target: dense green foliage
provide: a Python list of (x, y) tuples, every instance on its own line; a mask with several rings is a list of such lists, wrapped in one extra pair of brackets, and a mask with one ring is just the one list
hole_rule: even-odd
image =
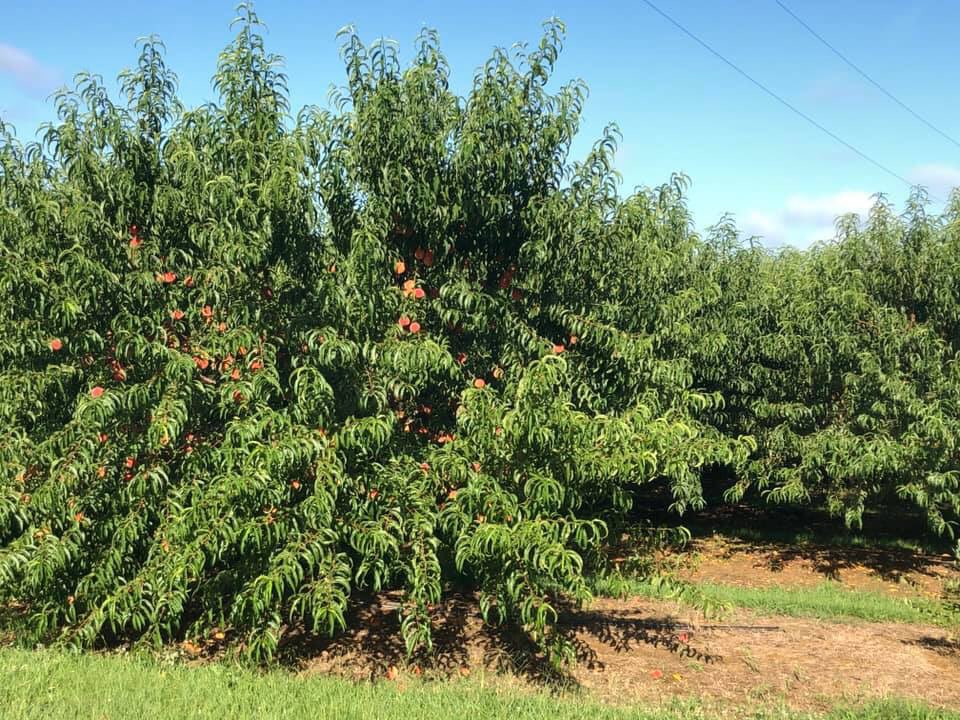
[(488, 620), (517, 622), (559, 663), (572, 649), (553, 629), (558, 601), (588, 598), (585, 565), (602, 566), (604, 542), (643, 515), (633, 496), (640, 484), (660, 482), (676, 512), (703, 505), (702, 478), (732, 475), (736, 494), (758, 487), (775, 500), (823, 499), (854, 524), (868, 501), (891, 493), (924, 509), (940, 532), (950, 532), (957, 512), (958, 260), (954, 214), (928, 221), (919, 202), (903, 222), (881, 205), (867, 228), (845, 227), (837, 244), (805, 253), (774, 255), (740, 245), (728, 224), (704, 240), (691, 230), (682, 177), (622, 199), (613, 167), (616, 133), (610, 129), (581, 163), (568, 157), (586, 93), (580, 82), (547, 90), (562, 40), (562, 25), (551, 21), (535, 50), (496, 53), (477, 73), (466, 99), (454, 95), (435, 34), (423, 32), (407, 70), (386, 41), (365, 47), (351, 30), (341, 36), (348, 81), (328, 110), (308, 107), (291, 117), (279, 58), (266, 52), (253, 10), (242, 5), (237, 38), (221, 56), (214, 82), (220, 101), (193, 110), (181, 107), (158, 40), (145, 40), (137, 67), (121, 76), (124, 99), (113, 100), (98, 77), (87, 75), (57, 97), (58, 119), (26, 146), (0, 126), (0, 333), (0, 595), (28, 604), (38, 634), (84, 645), (127, 636), (152, 640), (227, 631), (258, 657), (270, 657), (291, 623), (330, 633), (345, 624), (348, 601), (357, 593), (398, 589), (407, 648), (430, 648), (430, 610), (451, 580), (477, 588)]
[(775, 254), (737, 247), (726, 254), (719, 270), (731, 279), (722, 317), (717, 319), (729, 343), (726, 361), (707, 370), (700, 382), (721, 388), (726, 404), (717, 427), (751, 435), (760, 446), (730, 494), (737, 497), (753, 484), (775, 502), (818, 501), (853, 526), (860, 526), (865, 508), (875, 503), (922, 510), (934, 531), (953, 538), (960, 508), (960, 365), (956, 360), (960, 345), (960, 197), (956, 193), (942, 217), (929, 217), (924, 210), (924, 196), (917, 192), (901, 218), (880, 198), (862, 227), (853, 216), (839, 219), (836, 240), (801, 253), (793, 250)]

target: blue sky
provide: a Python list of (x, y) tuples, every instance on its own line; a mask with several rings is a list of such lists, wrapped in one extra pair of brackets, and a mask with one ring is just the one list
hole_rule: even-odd
[[(909, 189), (835, 142), (761, 92), (640, 2), (504, 1), (469, 3), (443, 1), (319, 3), (260, 0), (256, 8), (268, 27), (267, 46), (286, 57), (292, 105), (325, 104), (329, 87), (344, 82), (335, 32), (352, 22), (366, 41), (385, 36), (398, 40), (407, 58), (420, 26), (436, 27), (452, 67), (454, 90), (465, 95), (474, 72), (495, 46), (538, 40), (542, 20), (557, 15), (569, 26), (566, 47), (557, 68), (557, 79), (583, 78), (591, 90), (575, 154), (581, 157), (608, 122), (617, 122), (624, 136), (617, 162), (625, 188), (663, 183), (676, 170), (692, 178), (689, 200), (698, 228), (710, 225), (728, 211), (746, 234), (760, 234), (766, 243), (804, 245), (830, 236), (836, 213), (867, 210), (872, 193), (883, 192), (900, 207)], [(960, 182), (960, 148), (931, 131), (875, 89), (811, 36), (771, 0), (656, 0), (660, 7), (739, 66), (844, 139), (904, 177), (943, 197)], [(53, 116), (47, 94), (82, 69), (111, 79), (137, 59), (133, 40), (154, 31), (168, 47), (168, 62), (180, 77), (182, 98), (190, 105), (214, 98), (210, 83), (218, 52), (232, 37), (233, 0), (204, 0), (133, 3), (101, 0), (6, 1), (0, 32), (0, 116), (16, 125), (21, 138), (32, 137), (37, 125)], [(955, 138), (960, 138), (960, 98), (953, 88), (960, 50), (954, 35), (960, 23), (960, 4), (941, 0), (786, 0), (791, 9), (904, 102)]]

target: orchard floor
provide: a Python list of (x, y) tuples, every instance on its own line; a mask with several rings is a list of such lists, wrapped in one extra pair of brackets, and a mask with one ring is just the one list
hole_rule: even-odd
[[(960, 571), (947, 555), (891, 544), (780, 540), (750, 532), (704, 533), (680, 556), (678, 575), (697, 586), (745, 589), (760, 599), (752, 610), (736, 606), (709, 618), (693, 607), (653, 596), (596, 599), (588, 608), (565, 610), (559, 625), (575, 642), (579, 660), (569, 676), (556, 677), (518, 633), (483, 626), (473, 596), (452, 596), (435, 609), (435, 650), (430, 660), (407, 662), (397, 623), (395, 597), (382, 595), (354, 608), (350, 631), (332, 640), (294, 636), (281, 647), (281, 660), (295, 677), (314, 683), (338, 677), (360, 682), (358, 696), (391, 688), (411, 699), (425, 686), (456, 694), (462, 686), (531, 700), (552, 695), (572, 715), (590, 717), (593, 702), (640, 718), (666, 710), (677, 705), (709, 709), (702, 718), (793, 717), (792, 712), (820, 714), (890, 698), (960, 713), (960, 608), (928, 615), (914, 612), (884, 615), (885, 608), (921, 603), (938, 609), (949, 583), (960, 580)], [(170, 653), (203, 671), (216, 664), (223, 648), (183, 643)], [(908, 618), (897, 623), (866, 620), (833, 601), (849, 593), (883, 601), (866, 607), (865, 617)], [(765, 605), (767, 594), (785, 588), (798, 607)], [(929, 718), (925, 712), (881, 710), (863, 717)], [(832, 589), (825, 607), (818, 589), (827, 582)]]
[[(702, 700), (729, 709), (774, 705), (809, 711), (825, 711), (841, 702), (859, 703), (886, 696), (913, 699), (938, 707), (960, 710), (960, 626), (946, 623), (869, 622), (849, 617), (818, 619), (732, 608), (709, 620), (697, 609), (656, 598), (598, 599), (588, 608), (564, 612), (561, 624), (577, 644), (579, 659), (570, 677), (557, 681), (515, 635), (484, 628), (472, 598), (453, 598), (437, 610), (436, 651), (431, 665), (406, 665), (390, 598), (380, 598), (359, 609), (353, 631), (333, 641), (307, 647), (294, 643), (289, 649), (304, 673), (330, 673), (357, 679), (382, 680), (391, 664), (399, 668), (399, 678), (469, 675), (524, 686), (569, 686), (605, 703), (650, 705), (674, 698)], [(818, 546), (747, 541), (728, 536), (715, 536), (693, 543), (680, 575), (691, 581), (751, 587), (813, 588), (830, 580), (845, 589), (929, 602), (941, 598), (946, 581), (960, 577), (948, 557), (895, 548)]]
[[(730, 707), (781, 704), (796, 710), (826, 710), (841, 702), (858, 702), (890, 696), (920, 700), (938, 707), (960, 709), (960, 644), (944, 628), (891, 623), (833, 622), (735, 611), (724, 616), (721, 622), (706, 622), (697, 613), (666, 602), (602, 599), (586, 610), (569, 613), (562, 621), (578, 643), (579, 662), (567, 682), (606, 703), (650, 705), (674, 697), (695, 699)], [(426, 676), (483, 675), (527, 686), (556, 683), (514, 638), (484, 628), (471, 602), (450, 602), (441, 614), (434, 666), (405, 666), (393, 613), (372, 605), (359, 614), (359, 628), (319, 649), (302, 667), (305, 673), (331, 673), (361, 680), (384, 679), (391, 664), (400, 667), (400, 682), (421, 672)]]

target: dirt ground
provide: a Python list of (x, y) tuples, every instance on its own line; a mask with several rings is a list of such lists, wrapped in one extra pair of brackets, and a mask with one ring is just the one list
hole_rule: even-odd
[(751, 587), (761, 587), (774, 585), (809, 586), (828, 580), (838, 581), (846, 587), (882, 592), (902, 597), (912, 593), (941, 598), (944, 581), (960, 577), (950, 556), (922, 554), (909, 551), (850, 547), (828, 547), (815, 545), (789, 546), (777, 543), (759, 543), (717, 535), (694, 541), (690, 547), (688, 566), (681, 576), (693, 581), (706, 581)]
[[(587, 609), (565, 613), (561, 626), (574, 637), (578, 650), (578, 663), (567, 683), (612, 704), (656, 703), (670, 697), (691, 697), (729, 708), (768, 702), (808, 710), (825, 709), (841, 701), (854, 702), (887, 695), (919, 699), (942, 707), (960, 708), (960, 642), (942, 628), (898, 624), (836, 623), (785, 617), (762, 617), (742, 610), (711, 624), (693, 611), (685, 612), (672, 603), (643, 600), (600, 600)], [(455, 598), (438, 611), (435, 656), (430, 665), (404, 667), (404, 654), (392, 605), (374, 603), (359, 611), (353, 630), (338, 639), (312, 648), (291, 647), (303, 660), (303, 673), (335, 673), (360, 680), (385, 679), (392, 664), (400, 668), (401, 681), (420, 675), (439, 678), (480, 673), (522, 685), (557, 687), (542, 663), (530, 657), (530, 649), (509, 634), (484, 627), (470, 598)]]
[[(392, 601), (382, 597), (357, 610), (351, 631), (339, 638), (306, 648), (295, 641), (287, 648), (306, 673), (332, 673), (359, 679), (385, 679), (391, 666), (399, 668), (397, 682), (411, 681), (418, 675), (428, 678), (480, 674), (491, 681), (529, 687), (565, 685), (612, 704), (655, 703), (674, 697), (690, 697), (731, 709), (767, 703), (805, 710), (827, 709), (839, 702), (855, 702), (888, 695), (918, 699), (941, 707), (960, 708), (960, 640), (943, 628), (892, 623), (834, 622), (733, 611), (717, 621), (706, 620), (699, 612), (667, 601), (598, 599), (587, 609), (566, 611), (560, 626), (574, 639), (580, 658), (571, 676), (558, 681), (514, 633), (484, 627), (472, 597), (455, 597), (436, 609), (435, 657), (421, 665), (406, 665)], [(715, 537), (694, 543), (694, 561), (685, 573), (690, 579), (749, 585), (812, 585), (830, 578), (851, 587), (877, 590), (901, 597), (908, 593), (938, 595), (944, 580), (958, 575), (943, 558), (896, 551), (844, 548), (795, 547), (750, 543)]]

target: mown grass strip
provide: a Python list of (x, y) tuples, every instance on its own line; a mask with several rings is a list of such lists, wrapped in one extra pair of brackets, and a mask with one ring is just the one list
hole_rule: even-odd
[[(395, 720), (462, 718), (494, 718), (567, 720), (577, 718), (607, 720), (711, 720), (720, 716), (698, 701), (679, 701), (656, 707), (622, 708), (603, 706), (576, 695), (557, 696), (481, 684), (476, 678), (444, 682), (354, 683), (331, 677), (301, 677), (283, 671), (257, 672), (223, 664), (194, 667), (162, 664), (148, 657), (67, 653), (53, 650), (34, 651), (6, 648), (0, 650), (0, 706), (4, 720), (123, 719), (252, 718), (268, 720), (389, 718)], [(945, 720), (960, 720), (960, 715), (893, 698), (858, 707), (838, 708), (826, 715), (797, 714), (781, 708), (749, 710), (748, 716), (757, 720)]]
[(708, 582), (689, 584), (658, 584), (616, 576), (594, 579), (594, 589), (598, 594), (613, 597), (639, 596), (657, 599), (675, 600), (692, 606), (712, 608), (745, 608), (766, 614), (816, 618), (828, 620), (845, 620), (856, 619), (874, 622), (892, 622), (914, 624), (929, 624), (945, 627), (960, 626), (960, 615), (950, 609), (942, 602), (918, 596), (898, 598), (880, 592), (850, 589), (830, 580), (813, 586), (782, 586), (748, 587)]

